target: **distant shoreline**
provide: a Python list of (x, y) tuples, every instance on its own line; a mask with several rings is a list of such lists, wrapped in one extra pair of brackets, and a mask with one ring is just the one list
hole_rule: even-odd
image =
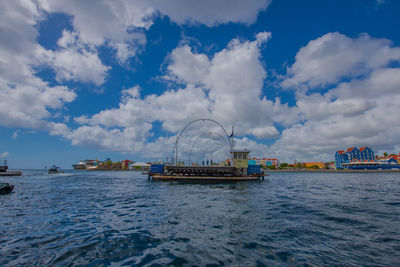
[[(264, 172), (269, 173), (400, 173), (400, 170), (321, 170), (301, 169), (288, 170), (278, 169), (272, 170), (270, 169), (264, 169)], [(148, 169), (130, 169), (132, 170), (127, 169), (121, 170), (123, 169), (90, 169), (88, 170), (84, 169), (80, 170), (68, 169), (63, 169), (63, 171), (127, 171), (129, 172), (134, 171), (141, 172), (150, 170)], [(9, 172), (22, 171), (30, 170), (41, 171), (39, 170), (47, 171), (47, 169), (30, 169), (18, 168), (14, 168), (9, 170), (11, 171)]]
[(150, 168), (145, 169), (145, 168), (141, 169), (90, 169), (76, 170), (79, 171), (143, 171), (141, 172), (145, 171), (148, 171), (149, 169)]
[[(267, 173), (275, 173), (273, 172), (280, 173), (286, 172), (289, 173), (294, 173), (298, 172), (309, 173), (400, 173), (400, 170), (321, 170), (303, 169), (289, 170), (285, 170), (279, 169), (277, 170), (263, 170)], [(150, 169), (130, 169), (132, 170), (126, 169), (90, 169), (86, 171), (147, 171)]]
[(304, 170), (298, 169), (300, 170), (268, 170), (265, 172), (270, 173), (275, 173), (273, 172), (280, 173), (286, 172), (290, 173), (294, 172), (313, 173), (400, 173), (400, 170)]

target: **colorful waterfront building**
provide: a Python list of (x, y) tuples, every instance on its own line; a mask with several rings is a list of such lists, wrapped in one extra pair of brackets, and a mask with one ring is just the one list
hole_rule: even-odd
[(248, 165), (260, 165), (256, 163), (258, 162), (257, 161), (256, 158), (253, 158), (248, 160)]
[(389, 157), (382, 159), (378, 160), (379, 163), (386, 164), (398, 164), (398, 162), (394, 157), (390, 156)]
[(324, 168), (324, 163), (322, 162), (303, 162), (304, 166), (307, 168), (312, 168), (316, 166), (317, 167), (320, 169)]
[(400, 160), (400, 155), (392, 155), (385, 157), (381, 157), (375, 156), (373, 150), (368, 147), (362, 147), (359, 149), (355, 146), (346, 150), (346, 152), (341, 150), (335, 153), (335, 164), (337, 169), (349, 168), (350, 169), (399, 169), (400, 165), (399, 158)]
[(331, 162), (327, 162), (327, 165), (328, 169), (332, 169), (330, 170), (336, 169), (335, 162), (333, 161)]
[(220, 162), (220, 164), (218, 165), (223, 166), (231, 166), (232, 164), (231, 163), (231, 159), (227, 158), (229, 159), (227, 159), (224, 161)]
[(355, 170), (399, 170), (400, 168), (400, 164), (398, 164), (396, 160), (392, 158), (389, 158), (389, 159), (373, 161), (353, 161), (348, 163), (344, 163), (342, 167)]
[(398, 164), (400, 164), (400, 152), (399, 155), (390, 155), (389, 154), (388, 159), (392, 158), (397, 161)]
[(371, 148), (370, 148), (366, 146), (365, 147), (361, 147), (359, 150), (360, 154), (360, 158), (358, 158), (362, 161), (369, 161), (374, 160), (374, 153)]
[(354, 161), (361, 160), (360, 151), (357, 147), (353, 146), (355, 147), (348, 148), (346, 152), (349, 161)]
[(348, 165), (348, 163), (355, 162), (371, 162), (375, 161), (375, 156), (373, 150), (369, 147), (366, 146), (359, 149), (355, 146), (348, 148), (346, 151), (340, 150), (335, 153), (335, 165), (337, 169), (342, 169), (344, 164)]
[(127, 159), (126, 160), (122, 160), (121, 163), (121, 168), (124, 169), (128, 169), (130, 164), (133, 163), (134, 163), (134, 162)]
[(343, 167), (342, 165), (349, 162), (348, 156), (346, 152), (342, 150), (340, 150), (335, 153), (335, 163), (336, 169), (341, 169)]
[(248, 164), (251, 165), (257, 165), (262, 167), (265, 168), (266, 166), (267, 159), (265, 158), (260, 159), (258, 158), (253, 157), (253, 158), (248, 161)]
[(249, 165), (258, 165), (264, 168), (270, 166), (275, 166), (276, 168), (280, 167), (280, 162), (278, 159), (274, 158), (268, 158), (268, 159), (264, 157), (265, 158), (260, 159), (253, 157), (253, 158), (249, 160)]
[(275, 168), (279, 168), (280, 166), (281, 165), (279, 160), (275, 158), (269, 158), (266, 160), (266, 164), (267, 168), (269, 166), (275, 166)]

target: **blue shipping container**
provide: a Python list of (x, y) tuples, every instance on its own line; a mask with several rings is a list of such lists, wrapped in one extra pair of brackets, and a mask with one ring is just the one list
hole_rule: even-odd
[(151, 164), (150, 170), (149, 174), (162, 174), (164, 170), (164, 164)]
[(248, 175), (255, 174), (261, 174), (261, 166), (259, 165), (248, 165)]

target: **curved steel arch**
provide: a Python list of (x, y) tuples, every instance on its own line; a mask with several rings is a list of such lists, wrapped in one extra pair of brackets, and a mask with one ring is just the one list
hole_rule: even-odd
[(178, 135), (174, 146), (175, 158), (175, 164), (177, 164), (178, 160), (178, 147), (179, 139), (188, 126), (196, 122), (201, 121), (208, 121), (212, 122), (216, 124), (222, 129), (226, 136), (230, 146), (231, 151), (233, 151), (233, 143), (226, 131), (224, 127), (217, 121), (212, 119), (198, 119), (191, 121), (185, 125), (185, 126)]
[(193, 143), (190, 148), (189, 157), (189, 165), (191, 162), (191, 156), (194, 146), (200, 138), (204, 136), (209, 135), (215, 134), (217, 136), (221, 138), (221, 139), (225, 144), (226, 145), (231, 145), (229, 144), (228, 144), (226, 139), (225, 139), (223, 135), (216, 132), (205, 132), (207, 133), (203, 133), (198, 136), (197, 137), (195, 141)]

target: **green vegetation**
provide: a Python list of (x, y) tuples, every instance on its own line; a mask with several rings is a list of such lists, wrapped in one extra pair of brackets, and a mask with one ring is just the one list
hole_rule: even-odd
[(297, 166), (299, 168), (307, 168), (305, 164), (303, 163), (299, 163), (301, 162), (297, 163), (296, 167)]
[(107, 160), (103, 162), (98, 164), (97, 169), (102, 170), (118, 170), (122, 169), (122, 163), (120, 161), (114, 162), (110, 160)]

